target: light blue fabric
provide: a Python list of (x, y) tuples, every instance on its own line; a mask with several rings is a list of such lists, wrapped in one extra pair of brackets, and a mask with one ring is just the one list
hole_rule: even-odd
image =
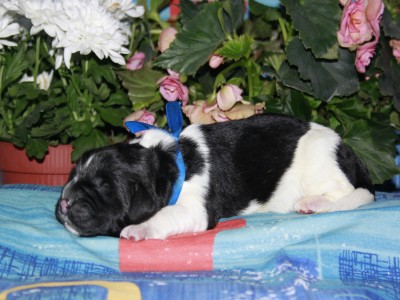
[(88, 238), (77, 238), (70, 234), (55, 218), (55, 206), (60, 194), (60, 188), (48, 188), (37, 186), (19, 186), (19, 188), (2, 186), (0, 190), (0, 254), (2, 266), (0, 270), (0, 278), (19, 279), (31, 276), (58, 276), (72, 274), (96, 273), (101, 274), (118, 272), (119, 268), (118, 245), (118, 239), (108, 237)]
[[(159, 273), (142, 273), (124, 274), (119, 272), (118, 239), (105, 237), (79, 238), (72, 235), (57, 222), (54, 216), (55, 205), (60, 194), (61, 188), (23, 185), (0, 186), (0, 292), (16, 286), (39, 282), (96, 280), (133, 282), (139, 286), (143, 299), (259, 299), (263, 297), (273, 299), (400, 299), (400, 194), (378, 194), (376, 202), (353, 211), (338, 212), (318, 215), (279, 214), (269, 213), (245, 216), (246, 227), (220, 232), (215, 238), (213, 258), (215, 271), (205, 272)], [(88, 286), (75, 286), (40, 289), (36, 288), (27, 291), (32, 298), (43, 299), (62, 297), (66, 299), (106, 299), (106, 292), (103, 287)], [(8, 299), (26, 299), (26, 294), (15, 292)]]
[[(400, 195), (379, 193), (377, 197), (378, 201), (355, 210), (313, 215), (299, 215), (295, 213), (283, 214), (277, 214), (271, 213), (246, 216), (246, 228), (222, 232), (215, 238), (214, 255), (214, 269), (253, 269), (263, 271), (275, 276), (289, 270), (297, 274), (299, 278), (308, 284), (313, 283), (317, 285), (322, 282), (341, 282), (345, 284), (374, 287), (376, 292), (385, 297), (400, 297)], [(300, 284), (296, 288), (304, 288)]]

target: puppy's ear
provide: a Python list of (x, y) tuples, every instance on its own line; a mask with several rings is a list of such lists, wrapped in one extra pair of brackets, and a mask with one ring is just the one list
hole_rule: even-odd
[(178, 172), (175, 160), (175, 149), (167, 149), (158, 147), (147, 149), (142, 149), (142, 157), (145, 163), (140, 166), (136, 165), (136, 171), (139, 175), (134, 178), (134, 188), (129, 198), (129, 214), (132, 224), (143, 222), (154, 214), (163, 207), (167, 205), (169, 199), (172, 193), (172, 188), (178, 176)]
[(134, 195), (132, 195), (132, 199), (136, 199), (138, 201), (130, 201), (129, 212), (129, 217), (131, 224), (138, 224), (145, 221), (153, 215), (158, 210), (157, 206), (159, 206), (152, 190), (152, 188), (145, 187), (142, 183), (136, 183), (134, 190)]

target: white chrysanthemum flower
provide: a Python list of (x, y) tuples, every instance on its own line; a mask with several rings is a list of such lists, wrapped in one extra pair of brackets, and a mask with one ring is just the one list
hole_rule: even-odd
[(0, 17), (4, 16), (7, 12), (9, 14), (13, 12), (20, 13), (20, 9), (19, 6), (20, 0), (2, 0), (0, 4)]
[[(71, 0), (66, 1), (60, 0), (35, 0), (31, 1), (21, 1), (20, 5), (24, 15), (31, 20), (32, 24), (31, 33), (35, 34), (43, 30), (50, 36), (54, 38), (52, 44), (54, 48), (63, 49), (63, 57), (65, 65), (70, 69), (70, 61), (73, 53), (78, 53), (86, 55), (92, 52), (101, 59), (109, 57), (113, 62), (124, 65), (125, 61), (122, 55), (130, 53), (124, 46), (129, 43), (128, 37), (129, 32), (127, 23), (123, 23), (116, 17), (116, 13), (110, 12), (102, 3), (105, 1), (110, 5), (117, 3), (119, 13), (130, 14), (135, 16), (141, 13), (138, 6), (129, 4), (126, 0)], [(57, 56), (57, 65), (60, 65), (60, 58)], [(140, 12), (135, 12), (136, 8)]]
[[(45, 71), (40, 74), (38, 74), (36, 81), (36, 82), (38, 85), (39, 89), (46, 90), (48, 90), (52, 81), (54, 72), (52, 69), (49, 73)], [(21, 83), (26, 82), (32, 82), (34, 81), (34, 77), (33, 76), (29, 76), (26, 74), (24, 74), (22, 78), (21, 78), (19, 82)]]
[(108, 11), (112, 12), (117, 19), (121, 20), (127, 17), (131, 17), (135, 18), (142, 17), (144, 14), (144, 7), (142, 6), (137, 5), (130, 0), (100, 0), (102, 4)]
[(20, 31), (20, 27), (18, 23), (11, 23), (13, 22), (13, 18), (12, 17), (8, 15), (4, 15), (4, 16), (0, 18), (0, 48), (1, 50), (4, 46), (14, 46), (18, 45), (14, 42), (4, 39), (10, 37), (17, 35)]
[(79, 1), (81, 0), (71, 0), (63, 3), (64, 11), (68, 18), (68, 29), (63, 37), (57, 39), (55, 43), (55, 47), (60, 48), (64, 48), (64, 62), (68, 68), (72, 54), (78, 52), (81, 54), (86, 55), (93, 51), (100, 59), (109, 57), (113, 62), (124, 65), (125, 61), (121, 54), (126, 54), (130, 51), (124, 47), (129, 42), (127, 35), (123, 33), (121, 22), (113, 17), (109, 12), (95, 0)]
[(68, 29), (67, 22), (65, 15), (63, 11), (62, 1), (58, 0), (38, 0), (34, 1), (21, 1), (20, 5), (23, 15), (31, 21), (32, 25), (31, 30), (31, 34), (36, 34), (43, 30), (50, 36), (54, 38), (56, 37), (58, 38), (64, 35), (64, 31)]

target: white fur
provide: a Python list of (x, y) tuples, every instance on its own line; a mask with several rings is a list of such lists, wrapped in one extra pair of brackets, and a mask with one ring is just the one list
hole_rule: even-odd
[(180, 195), (176, 204), (172, 206), (167, 206), (163, 208), (147, 221), (141, 224), (128, 226), (123, 229), (120, 236), (129, 239), (139, 240), (146, 239), (165, 239), (170, 236), (190, 232), (199, 232), (207, 229), (208, 222), (208, 218), (204, 202), (209, 183), (209, 166), (208, 159), (209, 151), (202, 133), (199, 129), (197, 125), (192, 125), (183, 131), (181, 137), (191, 138), (197, 145), (200, 152), (205, 160), (205, 166), (203, 172), (199, 175), (195, 175), (188, 181), (184, 182)]
[[(313, 206), (320, 207), (322, 211), (312, 211), (315, 212), (330, 211), (355, 208), (373, 201), (373, 195), (368, 191), (364, 189), (358, 189), (356, 193), (354, 188), (338, 165), (336, 155), (336, 150), (340, 142), (340, 138), (333, 130), (311, 122), (311, 128), (299, 141), (292, 164), (282, 177), (274, 194), (266, 204), (259, 204), (257, 211), (260, 212), (271, 211), (283, 213), (289, 212), (294, 210), (299, 211), (303, 208), (307, 208), (311, 202), (315, 202)], [(347, 201), (350, 196), (352, 201)]]
[[(284, 174), (271, 198), (264, 204), (260, 204), (255, 200), (251, 201), (246, 209), (242, 210), (240, 214), (247, 214), (270, 211), (282, 213), (293, 211), (312, 213), (353, 209), (373, 201), (373, 195), (365, 189), (355, 189), (349, 181), (337, 163), (336, 150), (341, 141), (339, 137), (333, 130), (311, 122), (311, 129), (299, 140), (292, 164)], [(210, 177), (209, 173), (210, 167), (208, 160), (209, 154), (209, 149), (205, 141), (203, 134), (197, 125), (191, 125), (182, 132), (181, 136), (192, 139), (198, 146), (200, 152), (205, 160), (205, 167), (202, 174), (193, 176), (189, 181), (185, 181), (176, 205), (164, 207), (147, 221), (138, 225), (128, 226), (122, 230), (121, 237), (137, 240), (146, 239), (165, 239), (170, 236), (182, 233), (203, 231), (207, 229), (207, 212), (205, 206), (205, 196), (208, 189)], [(159, 144), (168, 145), (175, 142), (169, 135), (157, 130), (151, 130), (138, 142), (145, 147), (151, 147)]]
[(137, 141), (140, 145), (146, 148), (149, 148), (157, 146), (157, 145), (161, 145), (162, 148), (166, 148), (172, 144), (176, 142), (172, 136), (165, 132), (161, 130), (156, 129), (152, 129), (147, 131), (143, 134), (142, 138)]

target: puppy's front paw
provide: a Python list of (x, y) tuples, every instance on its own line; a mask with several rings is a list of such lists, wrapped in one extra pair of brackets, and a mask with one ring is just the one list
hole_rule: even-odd
[(306, 214), (323, 213), (329, 211), (333, 203), (325, 197), (323, 196), (310, 196), (302, 199), (297, 202), (294, 207), (295, 211), (301, 214)]
[(167, 237), (163, 232), (152, 227), (151, 224), (147, 223), (144, 223), (136, 225), (131, 225), (126, 227), (121, 231), (120, 236), (122, 238), (138, 241), (140, 240), (153, 239), (158, 239), (162, 240), (167, 238)]

